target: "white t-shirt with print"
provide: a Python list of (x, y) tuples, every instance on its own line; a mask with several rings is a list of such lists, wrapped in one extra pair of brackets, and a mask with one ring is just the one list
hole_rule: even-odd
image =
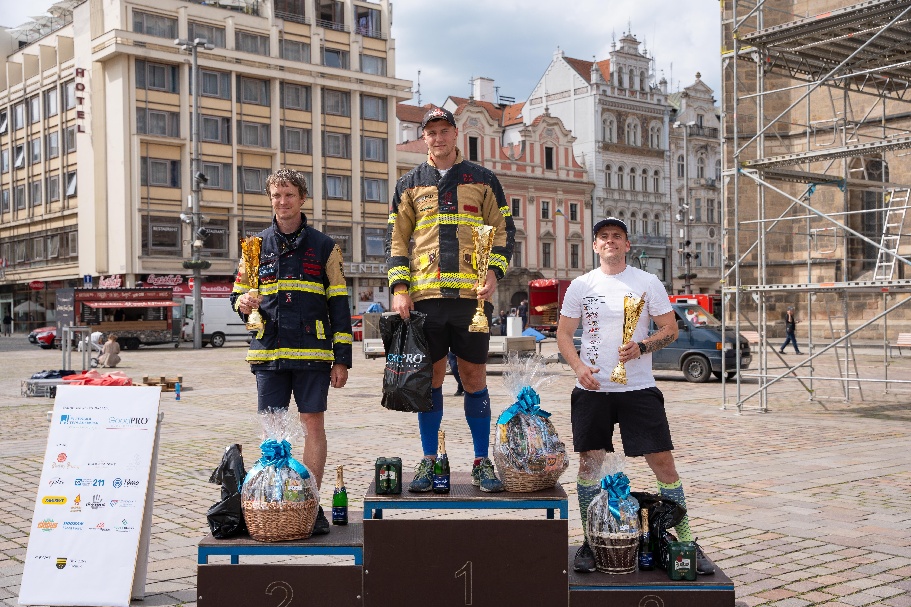
[[(654, 274), (627, 266), (620, 274), (607, 275), (599, 268), (573, 280), (565, 293), (561, 315), (571, 318), (580, 318), (583, 331), (580, 357), (585, 364), (600, 369), (594, 376), (601, 385), (599, 392), (624, 392), (656, 386), (651, 367), (651, 353), (644, 354), (639, 358), (625, 363), (628, 384), (624, 385), (609, 381), (611, 373), (619, 361), (619, 349), (622, 344), (624, 309), (624, 296), (628, 294), (640, 297), (645, 294), (645, 305), (631, 341), (639, 342), (648, 337), (649, 318), (671, 312), (672, 308), (664, 286)], [(577, 381), (577, 387), (583, 388)]]

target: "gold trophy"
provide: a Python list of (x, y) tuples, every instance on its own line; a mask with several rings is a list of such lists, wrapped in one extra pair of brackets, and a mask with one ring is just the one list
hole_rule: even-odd
[[(484, 288), (486, 281), (487, 272), (496, 229), (492, 225), (472, 226), (472, 231), (478, 280), (477, 290)], [(469, 332), (489, 333), (489, 326), (487, 318), (484, 312), (484, 299), (478, 299), (477, 308), (469, 327)]]
[[(242, 257), (244, 265), (244, 271), (247, 281), (251, 288), (248, 293), (254, 297), (258, 297), (260, 255), (262, 240), (260, 237), (251, 236), (241, 241)], [(252, 331), (257, 331), (257, 338), (261, 338), (264, 328), (264, 323), (258, 308), (253, 308), (245, 325), (247, 330)]]
[[(624, 315), (622, 344), (628, 343), (632, 338), (645, 304), (645, 293), (640, 297), (630, 294), (624, 295)], [(619, 362), (610, 375), (611, 382), (627, 385), (627, 376), (625, 366), (623, 362)]]

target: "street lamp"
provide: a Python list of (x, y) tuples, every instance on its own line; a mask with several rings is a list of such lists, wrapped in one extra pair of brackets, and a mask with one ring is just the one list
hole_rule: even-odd
[[(201, 259), (201, 251), (206, 234), (201, 224), (200, 203), (200, 186), (208, 181), (204, 174), (199, 169), (199, 100), (198, 49), (212, 50), (216, 47), (205, 38), (196, 38), (191, 41), (184, 39), (178, 39), (173, 42), (183, 51), (190, 53), (192, 58), (191, 77), (193, 96), (193, 111), (191, 115), (191, 130), (190, 134), (192, 187), (190, 223), (191, 227), (191, 241), (192, 259), (183, 262), (183, 268), (192, 270), (194, 279), (192, 290), (194, 314), (193, 333), (193, 349), (202, 349), (201, 329), (202, 331), (201, 272), (211, 266), (210, 261)], [(181, 214), (181, 219), (185, 220), (185, 214)]]
[(684, 202), (681, 211), (678, 212), (677, 217), (679, 222), (682, 212), (683, 220), (683, 232), (682, 236), (683, 246), (678, 251), (687, 253), (684, 256), (684, 290), (686, 294), (692, 294), (692, 289), (691, 278), (692, 274), (691, 269), (691, 263), (692, 257), (687, 249), (691, 245), (689, 225), (690, 219), (689, 170), (688, 171), (689, 159), (688, 134), (690, 128), (696, 124), (695, 121), (684, 123), (678, 121), (673, 124), (673, 128), (680, 128), (683, 130), (684, 166)]
[(640, 269), (645, 270), (643, 271), (648, 271), (648, 265), (649, 257), (646, 251), (642, 250), (638, 258)]

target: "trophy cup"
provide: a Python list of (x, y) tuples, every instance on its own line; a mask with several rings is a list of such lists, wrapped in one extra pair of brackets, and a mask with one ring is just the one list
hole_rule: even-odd
[[(485, 286), (488, 267), (496, 230), (492, 225), (472, 226), (472, 233), (475, 255), (479, 290)], [(475, 313), (469, 326), (469, 332), (489, 333), (489, 327), (487, 318), (484, 312), (484, 299), (479, 299)]]
[[(630, 294), (624, 295), (624, 316), (622, 344), (626, 344), (631, 340), (645, 304), (645, 293), (640, 297)], [(627, 385), (627, 376), (625, 366), (623, 362), (619, 362), (610, 375), (611, 382)]]
[[(242, 257), (244, 265), (244, 270), (247, 281), (251, 288), (248, 293), (258, 298), (260, 250), (261, 252), (262, 238), (251, 236), (241, 241)], [(245, 325), (247, 330), (252, 331), (257, 331), (257, 338), (260, 338), (264, 329), (264, 323), (258, 308), (253, 308)]]

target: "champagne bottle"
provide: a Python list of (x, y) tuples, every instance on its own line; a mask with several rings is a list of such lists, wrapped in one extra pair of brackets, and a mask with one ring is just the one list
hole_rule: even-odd
[(638, 562), (639, 569), (644, 570), (654, 570), (654, 556), (652, 546), (649, 524), (649, 516), (647, 508), (642, 508), (641, 513), (641, 521), (642, 525), (640, 539)]
[(441, 429), (438, 433), (438, 450), (437, 457), (434, 463), (433, 468), (432, 489), (434, 493), (450, 493), (450, 467), (445, 447), (445, 434)]
[(343, 466), (338, 466), (336, 470), (337, 473), (336, 484), (333, 494), (332, 503), (332, 523), (335, 525), (348, 525), (348, 497), (346, 489), (344, 485), (343, 476)]

